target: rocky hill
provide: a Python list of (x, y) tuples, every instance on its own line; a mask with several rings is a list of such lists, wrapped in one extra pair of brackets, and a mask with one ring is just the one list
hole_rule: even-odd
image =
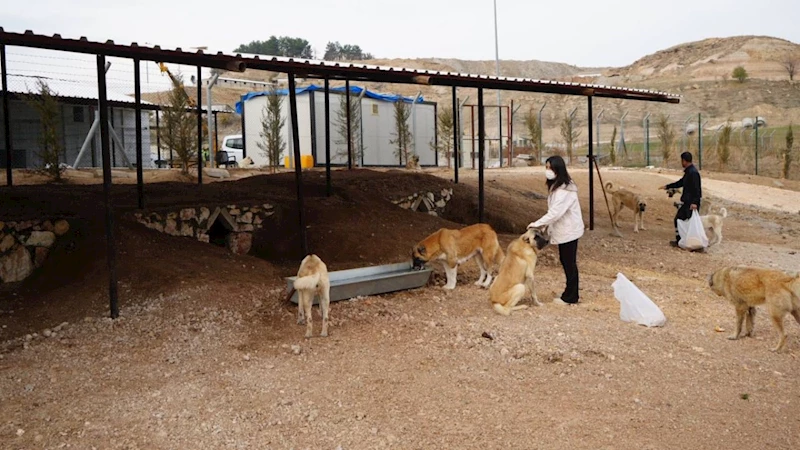
[[(627, 111), (626, 136), (641, 132), (641, 121), (645, 114), (669, 114), (673, 123), (682, 124), (688, 117), (702, 113), (710, 125), (757, 115), (765, 117), (770, 125), (783, 125), (800, 122), (800, 82), (791, 82), (783, 63), (792, 60), (800, 62), (800, 45), (781, 39), (762, 36), (739, 36), (727, 38), (714, 38), (678, 45), (641, 58), (629, 66), (618, 68), (585, 68), (556, 62), (530, 61), (501, 61), (501, 74), (508, 76), (563, 80), (661, 90), (683, 95), (679, 105), (600, 99), (595, 100), (595, 111), (605, 110), (602, 123), (617, 123), (620, 117)], [(558, 140), (559, 121), (574, 108), (578, 108), (579, 123), (586, 123), (586, 102), (585, 98), (515, 92), (504, 92), (501, 99), (506, 106), (512, 100), (520, 109), (515, 118), (515, 134), (524, 133), (522, 115), (547, 103), (543, 116), (546, 140)], [(435, 58), (431, 59), (387, 59), (364, 61), (370, 64), (494, 75), (495, 61), (471, 61)], [(448, 107), (452, 102), (450, 88), (365, 82), (366, 87), (373, 90), (412, 96), (419, 92), (427, 99)], [(214, 101), (233, 105), (246, 90), (218, 87), (214, 89)], [(264, 81), (284, 75), (252, 70), (244, 73), (227, 73), (227, 77)], [(487, 110), (486, 135), (497, 135), (497, 113)], [(730, 77), (735, 66), (744, 66), (750, 76), (747, 82), (740, 83)], [(470, 96), (469, 103), (476, 103), (475, 89), (460, 89), (461, 98)], [(493, 105), (496, 101), (495, 92), (486, 90), (486, 104)], [(601, 128), (604, 139), (611, 133), (611, 126)], [(318, 80), (299, 80), (299, 85), (322, 82)], [(230, 121), (231, 132), (235, 132), (236, 121)], [(467, 119), (464, 133), (471, 133)]]

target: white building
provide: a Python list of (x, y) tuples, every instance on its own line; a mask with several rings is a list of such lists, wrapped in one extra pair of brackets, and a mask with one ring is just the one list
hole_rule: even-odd
[[(363, 145), (363, 158), (359, 161), (353, 161), (353, 167), (381, 166), (386, 167), (405, 165), (405, 161), (400, 161), (396, 147), (390, 141), (394, 140), (396, 130), (394, 108), (396, 101), (409, 102), (412, 112), (408, 120), (415, 151), (422, 166), (447, 165), (432, 147), (436, 145), (436, 126), (437, 104), (432, 102), (426, 102), (420, 97), (415, 104), (413, 98), (382, 94), (366, 90), (361, 98), (362, 124), (360, 129)], [(297, 89), (297, 104), (298, 130), (301, 155), (311, 155), (316, 166), (326, 165), (325, 149), (324, 88), (312, 85)], [(264, 141), (261, 136), (262, 122), (269, 91), (247, 93), (236, 106), (237, 113), (244, 113), (245, 128), (244, 132), (246, 155), (252, 158), (257, 167), (267, 166), (269, 161), (257, 144)], [(330, 117), (331, 165), (347, 165), (347, 149), (346, 138), (340, 135), (337, 114), (346, 97), (344, 87), (330, 88)], [(289, 114), (288, 89), (276, 91), (282, 96), (282, 115), (285, 119), (283, 135), (286, 146), (283, 156), (287, 157), (293, 152)], [(351, 86), (351, 96), (358, 97), (364, 91), (361, 87)], [(358, 148), (353, 152), (358, 155)], [(361, 141), (356, 137), (355, 142)]]
[[(9, 102), (9, 113), (12, 151), (12, 165), (16, 168), (35, 168), (43, 166), (39, 155), (41, 128), (39, 115), (26, 101), (22, 95), (38, 93), (38, 79), (45, 81), (58, 102), (60, 113), (59, 136), (64, 152), (63, 163), (73, 165), (94, 121), (98, 97), (97, 84), (21, 75), (8, 75), (9, 91), (12, 95)], [(118, 167), (127, 166), (126, 161), (136, 164), (135, 139), (135, 119), (134, 98), (108, 89), (109, 117), (118, 140), (112, 136), (110, 141), (112, 149), (112, 165)], [(102, 163), (99, 126), (81, 159), (79, 167), (101, 167)], [(149, 118), (151, 111), (142, 111), (142, 130), (143, 168), (154, 167), (149, 153), (150, 145)], [(6, 155), (4, 129), (0, 125), (0, 167), (5, 167)], [(141, 102), (151, 108), (149, 103)]]

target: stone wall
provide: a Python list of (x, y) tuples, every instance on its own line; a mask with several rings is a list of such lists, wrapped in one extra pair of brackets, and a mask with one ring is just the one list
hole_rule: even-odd
[(5, 283), (19, 282), (25, 279), (37, 268), (41, 267), (58, 238), (68, 232), (70, 227), (68, 222), (62, 218), (57, 220), (6, 222), (0, 222), (0, 282)]
[(209, 232), (215, 222), (220, 222), (229, 232), (226, 237), (226, 247), (235, 254), (247, 254), (252, 246), (252, 232), (263, 227), (263, 222), (275, 213), (274, 206), (269, 204), (249, 206), (238, 206), (234, 204), (220, 207), (207, 207), (185, 208), (178, 211), (153, 211), (133, 214), (135, 220), (153, 230), (174, 236), (190, 237), (206, 243), (210, 242)]
[(427, 213), (434, 216), (440, 216), (444, 213), (446, 205), (451, 199), (453, 195), (453, 188), (448, 189), (443, 189), (436, 193), (427, 191), (423, 191), (404, 197), (392, 200), (393, 203), (405, 209), (409, 209), (413, 211)]

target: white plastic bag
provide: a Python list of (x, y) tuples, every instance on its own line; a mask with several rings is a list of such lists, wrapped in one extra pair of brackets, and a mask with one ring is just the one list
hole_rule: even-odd
[(694, 210), (689, 220), (677, 220), (678, 232), (681, 239), (678, 243), (679, 247), (691, 250), (697, 250), (703, 248), (707, 248), (709, 243), (702, 221), (697, 210)]
[(660, 309), (649, 298), (621, 273), (618, 273), (616, 281), (612, 285), (616, 299), (620, 302), (620, 319), (626, 322), (633, 322), (650, 327), (662, 327), (666, 322), (666, 318)]

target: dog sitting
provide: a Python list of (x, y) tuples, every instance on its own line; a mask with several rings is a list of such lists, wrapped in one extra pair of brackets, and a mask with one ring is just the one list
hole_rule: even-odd
[(524, 234), (510, 243), (498, 274), (489, 289), (490, 300), (495, 311), (500, 314), (508, 316), (513, 311), (528, 308), (528, 305), (518, 305), (519, 301), (524, 297), (527, 291), (535, 305), (541, 306), (535, 291), (534, 280), (534, 272), (539, 252), (549, 244), (549, 239), (542, 229), (531, 228)]
[(722, 239), (722, 233), (723, 219), (727, 217), (727, 210), (723, 206), (720, 210), (720, 214), (711, 214), (700, 216), (704, 229), (712, 231), (713, 235), (709, 242), (709, 247), (720, 243)]
[(608, 182), (605, 186), (607, 190), (611, 193), (612, 199), (613, 211), (612, 219), (614, 226), (619, 227), (617, 216), (626, 207), (634, 211), (634, 215), (635, 222), (633, 231), (638, 233), (640, 223), (642, 230), (646, 230), (643, 223), (643, 215), (646, 208), (646, 204), (643, 197), (628, 190), (623, 188), (614, 190), (612, 182)]
[(787, 337), (783, 324), (786, 313), (790, 313), (800, 325), (800, 278), (797, 273), (786, 273), (779, 270), (758, 268), (742, 266), (728, 266), (720, 269), (711, 274), (708, 282), (711, 289), (715, 294), (724, 297), (732, 303), (736, 311), (736, 327), (734, 333), (728, 339), (735, 340), (740, 337), (743, 323), (746, 319), (745, 336), (752, 336), (756, 310), (756, 306), (766, 304), (774, 326), (780, 335), (777, 345), (771, 351), (778, 352), (784, 347)]
[(330, 282), (327, 267), (317, 255), (311, 254), (303, 259), (293, 285), (298, 294), (299, 299), (298, 303), (297, 324), (306, 324), (306, 339), (313, 336), (312, 313), (312, 306), (315, 296), (319, 296), (319, 305), (322, 318), (322, 330), (320, 335), (325, 338), (328, 334), (328, 327), (330, 296)]
[(442, 228), (427, 237), (415, 245), (412, 251), (412, 260), (413, 268), (422, 269), (425, 264), (439, 259), (443, 263), (447, 279), (444, 289), (451, 290), (456, 288), (457, 267), (475, 257), (481, 272), (479, 278), (474, 284), (486, 288), (491, 285), (493, 268), (502, 262), (504, 255), (498, 241), (497, 235), (489, 224), (475, 224), (457, 230)]

